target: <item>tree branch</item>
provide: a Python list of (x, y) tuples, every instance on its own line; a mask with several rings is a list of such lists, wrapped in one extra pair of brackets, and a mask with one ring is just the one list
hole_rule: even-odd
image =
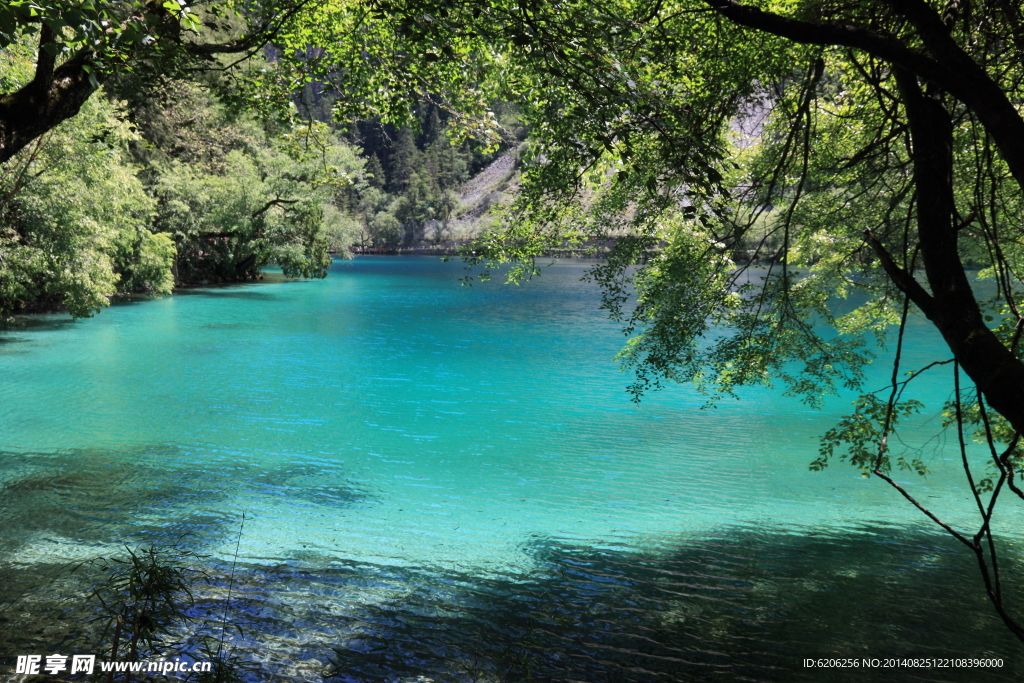
[(37, 51), (37, 64), (34, 76), (31, 83), (34, 87), (46, 87), (52, 79), (56, 62), (56, 57), (48, 52), (44, 47), (53, 44), (56, 36), (54, 32), (45, 22), (41, 27)]
[(191, 54), (201, 56), (207, 56), (217, 54), (235, 54), (248, 51), (254, 48), (258, 48), (267, 43), (273, 38), (285, 23), (296, 15), (315, 0), (299, 0), (279, 16), (275, 21), (269, 22), (257, 33), (237, 40), (220, 43), (183, 43), (184, 49)]
[(261, 208), (252, 214), (253, 219), (257, 218), (275, 205), (286, 205), (298, 203), (301, 200), (287, 200), (279, 198), (274, 199), (269, 201)]
[(871, 230), (864, 230), (864, 239), (874, 251), (887, 274), (896, 286), (909, 297), (912, 302), (927, 315), (934, 305), (934, 299), (911, 274), (899, 266)]
[(0, 163), (7, 160), (35, 139), (77, 113), (82, 105), (94, 92), (95, 88), (85, 68), (92, 60), (92, 51), (82, 51), (51, 72), (45, 64), (48, 53), (40, 49), (39, 64), (34, 79), (15, 92), (0, 96)]
[(734, 23), (804, 44), (845, 46), (863, 50), (887, 62), (910, 72), (948, 92), (974, 112), (982, 124), (991, 135), (1019, 184), (1024, 188), (1024, 121), (1005, 94), (984, 69), (960, 48), (948, 33), (939, 16), (921, 0), (887, 0), (893, 10), (903, 15), (914, 25), (931, 56), (909, 48), (901, 41), (854, 26), (831, 23), (816, 23), (788, 18), (729, 0), (704, 0), (715, 10)]

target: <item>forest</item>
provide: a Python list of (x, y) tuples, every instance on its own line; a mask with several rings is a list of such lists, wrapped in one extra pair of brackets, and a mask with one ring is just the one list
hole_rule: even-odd
[[(508, 146), (489, 151), (471, 141), (449, 145), (441, 110), (424, 102), (415, 120), (400, 128), (370, 119), (343, 126), (331, 120), (329, 99), (314, 96), (309, 85), (279, 117), (260, 117), (232, 102), (229, 79), (218, 71), (149, 82), (128, 76), (110, 78), (77, 115), (40, 136), (4, 164), (2, 180), (5, 258), (0, 276), (0, 315), (64, 309), (74, 316), (90, 316), (115, 297), (170, 294), (176, 286), (255, 280), (269, 263), (280, 267), (287, 277), (323, 277), (334, 253), (346, 255), (352, 245), (380, 247), (445, 236), (444, 225), (461, 209), (455, 189)], [(2, 79), (8, 88), (27, 79), (35, 52), (24, 41), (6, 48)]]
[[(1024, 185), (1024, 12), (1007, 0), (855, 0), (849, 1), (609, 0), (544, 3), (495, 0), (323, 0), (63, 2), (12, 0), (0, 8), (0, 316), (57, 310), (88, 317), (120, 295), (169, 295), (177, 286), (253, 280), (269, 265), (294, 278), (324, 278), (335, 251), (449, 238), (444, 227), (461, 212), (457, 190), (500, 154), (517, 151), (519, 191), (489, 228), (464, 247), (470, 283), (498, 271), (515, 283), (540, 275), (539, 258), (556, 248), (615, 245), (585, 276), (602, 289), (602, 307), (626, 334), (618, 359), (633, 378), (628, 390), (636, 401), (672, 383), (689, 383), (712, 405), (762, 386), (817, 408), (838, 392), (855, 391), (854, 408), (822, 436), (814, 471), (841, 461), (891, 487), (909, 511), (950, 536), (976, 565), (982, 591), (1005, 628), (1024, 642), (1024, 618), (1001, 573), (1001, 531), (1021, 509), (1024, 417), (1021, 190)], [(951, 522), (900, 482), (930, 470), (919, 454), (897, 448), (899, 427), (922, 409), (911, 388), (921, 375), (942, 372), (956, 384), (939, 417), (964, 476), (957, 492), (977, 514), (968, 526)], [(919, 320), (942, 339), (943, 353), (912, 363), (903, 357)], [(866, 387), (864, 378), (881, 349), (893, 350), (887, 386)], [(985, 457), (970, 456), (971, 441), (982, 445)]]

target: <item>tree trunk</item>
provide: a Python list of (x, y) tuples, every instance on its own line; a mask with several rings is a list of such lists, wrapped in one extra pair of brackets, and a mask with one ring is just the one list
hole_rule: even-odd
[(931, 290), (930, 296), (921, 292), (907, 292), (941, 333), (960, 365), (976, 384), (990, 406), (1006, 418), (1017, 431), (1024, 432), (1024, 363), (998, 339), (985, 323), (959, 255), (953, 188), (953, 129), (951, 119), (938, 94), (930, 95), (922, 91), (915, 76), (897, 68), (896, 77), (907, 115), (912, 142), (914, 177), (917, 190), (917, 227), (926, 280)]
[(887, 0), (893, 9), (907, 18), (918, 32), (928, 52), (912, 49), (892, 37), (837, 23), (816, 23), (787, 18), (730, 0), (705, 0), (714, 10), (736, 24), (803, 43), (846, 46), (861, 49), (889, 63), (896, 74), (911, 133), (917, 201), (918, 236), (930, 295), (905, 271), (896, 266), (873, 237), (867, 235), (894, 283), (911, 298), (939, 330), (964, 371), (977, 385), (991, 407), (1005, 417), (1018, 432), (1024, 433), (1024, 363), (987, 328), (958, 253), (953, 192), (952, 123), (940, 97), (922, 92), (918, 78), (951, 94), (973, 112), (989, 133), (1018, 183), (1024, 188), (1024, 120), (989, 74), (956, 44), (934, 9), (920, 0)]
[(5, 162), (35, 139), (64, 121), (77, 114), (83, 104), (96, 90), (86, 69), (92, 58), (92, 54), (86, 51), (80, 52), (57, 69), (51, 70), (45, 67), (48, 60), (52, 66), (52, 58), (40, 49), (39, 64), (34, 79), (15, 92), (0, 97), (0, 163)]

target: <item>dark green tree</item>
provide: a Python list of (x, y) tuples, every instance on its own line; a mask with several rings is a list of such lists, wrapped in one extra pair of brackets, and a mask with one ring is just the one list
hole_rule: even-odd
[(372, 187), (380, 189), (386, 186), (387, 180), (383, 167), (377, 154), (373, 153), (367, 158), (366, 175), (368, 184)]

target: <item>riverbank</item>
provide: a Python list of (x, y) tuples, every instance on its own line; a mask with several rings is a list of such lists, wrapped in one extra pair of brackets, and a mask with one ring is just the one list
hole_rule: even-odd
[[(401, 246), (369, 247), (356, 246), (350, 247), (350, 252), (353, 256), (368, 255), (451, 256), (462, 256), (471, 246), (472, 240), (452, 240), (440, 242), (429, 242), (423, 241)], [(550, 249), (540, 253), (541, 257), (568, 258), (601, 258), (607, 255), (614, 247), (614, 240), (604, 240), (602, 241), (589, 241), (577, 246), (566, 246), (560, 249)]]
[[(469, 239), (435, 242), (421, 241), (410, 244), (378, 247), (368, 247), (356, 245), (349, 248), (349, 252), (352, 256), (375, 255), (446, 256), (461, 256), (467, 253), (473, 241)], [(599, 259), (607, 257), (615, 248), (616, 242), (614, 238), (600, 240), (588, 240), (578, 245), (566, 245), (562, 248), (545, 250), (538, 255), (545, 258), (584, 258)], [(731, 255), (734, 261), (741, 264), (747, 263), (760, 265), (772, 263), (774, 259), (757, 259), (757, 250), (737, 250)], [(657, 249), (663, 248), (664, 244), (660, 244)]]

